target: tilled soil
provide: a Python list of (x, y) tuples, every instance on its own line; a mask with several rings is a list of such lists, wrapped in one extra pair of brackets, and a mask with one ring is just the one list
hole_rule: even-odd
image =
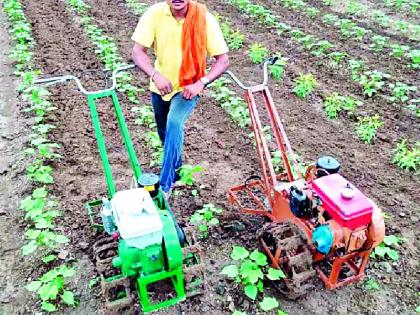
[[(407, 241), (400, 249), (401, 261), (389, 266), (389, 273), (380, 270), (378, 263), (372, 263), (368, 273), (378, 279), (381, 285), (381, 291), (365, 291), (361, 284), (346, 287), (337, 291), (326, 291), (318, 281), (316, 289), (304, 298), (291, 302), (279, 297), (283, 309), (291, 314), (350, 314), (383, 314), (395, 309), (395, 314), (406, 314), (414, 311), (416, 304), (417, 249), (415, 245), (419, 198), (418, 193), (419, 178), (398, 170), (390, 161), (392, 148), (399, 137), (406, 136), (414, 139), (420, 135), (418, 121), (410, 115), (380, 101), (366, 101), (366, 111), (382, 113), (387, 127), (381, 130), (374, 145), (363, 145), (355, 136), (353, 122), (343, 119), (332, 122), (328, 120), (322, 110), (322, 101), (318, 93), (305, 101), (298, 100), (291, 92), (293, 79), (302, 71), (322, 75), (318, 89), (324, 92), (338, 91), (343, 94), (356, 95), (360, 93), (353, 84), (338, 73), (328, 72), (322, 64), (297, 47), (295, 43), (261, 27), (232, 7), (220, 1), (207, 2), (209, 9), (229, 18), (247, 37), (247, 43), (263, 42), (274, 51), (280, 50), (289, 59), (284, 81), (272, 85), (273, 96), (293, 146), (305, 161), (313, 161), (323, 154), (333, 154), (343, 163), (342, 172), (393, 217), (386, 222), (388, 232), (404, 235)], [(222, 227), (213, 230), (209, 239), (203, 241), (207, 262), (208, 293), (182, 303), (181, 308), (188, 314), (230, 314), (231, 303), (253, 315), (258, 309), (218, 273), (228, 263), (231, 244), (240, 244), (251, 249), (257, 247), (255, 232), (261, 225), (261, 220), (239, 214), (227, 204), (225, 195), (228, 188), (241, 183), (259, 170), (257, 156), (248, 136), (249, 130), (240, 129), (231, 122), (226, 113), (206, 94), (186, 125), (185, 163), (202, 165), (205, 169), (198, 177), (199, 197), (193, 197), (188, 189), (182, 188), (180, 196), (171, 198), (173, 209), (178, 220), (185, 223), (193, 212), (204, 203), (212, 202), (226, 209), (221, 216)], [(76, 314), (103, 313), (98, 289), (89, 290), (87, 284), (96, 274), (93, 259), (92, 244), (102, 236), (91, 229), (84, 208), (84, 202), (106, 195), (106, 188), (85, 98), (76, 91), (73, 85), (51, 87), (51, 100), (58, 109), (50, 121), (59, 127), (53, 133), (54, 140), (62, 144), (62, 159), (55, 164), (53, 193), (60, 198), (63, 215), (58, 224), (71, 239), (69, 261), (74, 261), (80, 271), (74, 284), (80, 303), (77, 309), (65, 311)], [(47, 0), (39, 1), (24, 0), (25, 14), (32, 24), (34, 37), (37, 43), (35, 55), (37, 66), (46, 74), (53, 75), (72, 73), (80, 76), (85, 71), (103, 68), (95, 55), (93, 46), (85, 36), (82, 27), (64, 1)], [(129, 39), (139, 19), (126, 6), (124, 1), (92, 0), (90, 13), (99, 27), (115, 39), (121, 56), (126, 60), (130, 59), (132, 43)], [(115, 119), (109, 102), (101, 102), (98, 108), (117, 185), (120, 189), (129, 187), (131, 175)], [(143, 139), (146, 129), (134, 124), (135, 116), (127, 99), (119, 95), (136, 150), (143, 168), (147, 171), (159, 172), (158, 168), (149, 168), (150, 153)], [(257, 81), (261, 70), (250, 65), (245, 50), (231, 52), (232, 71), (245, 81)], [(88, 88), (97, 88), (102, 77), (100, 73), (91, 71), (85, 82)], [(136, 77), (139, 86), (147, 90), (147, 81), (140, 72)], [(239, 232), (232, 228), (238, 220), (244, 222), (244, 231)], [(32, 305), (20, 305), (21, 313), (31, 312)], [(140, 96), (142, 102), (149, 102), (147, 92)], [(174, 314), (176, 307), (158, 314)], [(368, 55), (369, 62), (375, 63), (374, 57)], [(291, 16), (288, 23), (293, 24), (295, 19)]]

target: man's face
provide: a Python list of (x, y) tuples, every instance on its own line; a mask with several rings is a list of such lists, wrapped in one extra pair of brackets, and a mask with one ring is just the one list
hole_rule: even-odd
[(188, 4), (189, 0), (167, 0), (168, 5), (170, 6), (172, 10), (177, 11), (182, 11)]

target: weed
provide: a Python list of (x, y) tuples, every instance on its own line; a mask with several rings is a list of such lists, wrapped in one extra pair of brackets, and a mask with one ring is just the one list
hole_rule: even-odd
[(307, 98), (305, 97), (311, 94), (312, 94), (317, 83), (316, 80), (312, 74), (300, 74), (298, 78), (295, 79), (295, 83), (296, 83), (295, 87), (292, 91), (300, 98)]
[(394, 150), (394, 156), (391, 162), (397, 165), (401, 168), (408, 171), (417, 171), (420, 167), (420, 142), (416, 142), (411, 149), (407, 146), (407, 141), (408, 140), (404, 139), (399, 142)]
[(379, 285), (376, 281), (372, 279), (368, 279), (364, 284), (366, 289), (369, 290), (378, 290), (380, 289)]
[(368, 116), (363, 118), (359, 118), (359, 121), (356, 128), (356, 131), (360, 139), (366, 143), (370, 144), (374, 138), (376, 134), (378, 129), (384, 124), (382, 120), (380, 119), (379, 115), (374, 115), (376, 116)]
[(268, 49), (260, 44), (259, 43), (256, 43), (252, 44), (248, 53), (249, 56), (251, 60), (254, 64), (259, 64), (263, 62), (268, 56)]
[(278, 81), (282, 79), (284, 72), (285, 67), (287, 63), (288, 58), (283, 58), (285, 57), (278, 56), (278, 58), (275, 64), (269, 66), (269, 71), (274, 80)]

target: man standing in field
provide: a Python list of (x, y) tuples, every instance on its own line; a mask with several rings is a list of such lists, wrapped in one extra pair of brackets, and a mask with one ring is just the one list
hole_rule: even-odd
[[(229, 67), (228, 49), (217, 21), (207, 10), (205, 6), (191, 0), (169, 0), (152, 5), (142, 16), (132, 37), (134, 44), (132, 55), (134, 61), (150, 78), (151, 101), (153, 106), (159, 136), (164, 146), (163, 162), (160, 177), (160, 183), (163, 191), (168, 194), (172, 185), (178, 178), (177, 170), (181, 167), (184, 136), (184, 125), (198, 102), (199, 96), (207, 84), (219, 77)], [(207, 54), (214, 57), (216, 61), (212, 66), (210, 71), (206, 74), (206, 58)], [(156, 60), (153, 66), (146, 50), (153, 45)]]

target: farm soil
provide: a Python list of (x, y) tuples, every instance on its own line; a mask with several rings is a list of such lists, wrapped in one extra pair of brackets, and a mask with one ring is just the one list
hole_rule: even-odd
[[(323, 115), (320, 95), (312, 96), (309, 101), (300, 101), (291, 93), (292, 81), (301, 71), (321, 74), (319, 91), (343, 91), (356, 95), (360, 92), (342, 76), (326, 71), (322, 64), (312, 59), (291, 41), (261, 27), (232, 7), (219, 0), (206, 3), (212, 11), (227, 17), (247, 35), (248, 44), (255, 41), (264, 43), (274, 51), (281, 50), (289, 60), (284, 81), (272, 85), (272, 92), (292, 144), (304, 161), (313, 161), (323, 154), (334, 154), (343, 164), (342, 172), (393, 217), (387, 221), (387, 232), (401, 234), (408, 240), (400, 247), (401, 261), (395, 264), (371, 262), (368, 274), (380, 282), (381, 291), (366, 291), (361, 283), (335, 291), (326, 291), (318, 280), (316, 289), (306, 297), (293, 302), (279, 297), (282, 308), (290, 314), (383, 314), (393, 310), (395, 314), (412, 314), (417, 304), (417, 251), (418, 197), (419, 178), (406, 174), (390, 164), (391, 150), (397, 139), (402, 135), (416, 139), (419, 133), (419, 123), (409, 115), (381, 102), (366, 102), (367, 111), (383, 113), (387, 127), (382, 129), (374, 145), (364, 145), (355, 137), (353, 123), (345, 119), (331, 122)], [(241, 215), (226, 203), (226, 190), (231, 186), (242, 183), (251, 175), (258, 174), (258, 162), (248, 134), (251, 130), (243, 130), (235, 126), (224, 111), (206, 94), (186, 126), (185, 163), (202, 165), (206, 170), (197, 179), (200, 196), (193, 197), (190, 189), (178, 188), (180, 195), (171, 199), (176, 218), (182, 223), (188, 222), (190, 215), (204, 203), (212, 202), (225, 209), (221, 219), (222, 225), (212, 231), (209, 239), (203, 241), (207, 263), (207, 294), (182, 302), (181, 309), (187, 314), (230, 314), (233, 305), (252, 314), (257, 312), (256, 306), (245, 299), (238, 289), (219, 275), (221, 268), (229, 262), (231, 244), (240, 244), (251, 249), (257, 247), (255, 232), (262, 224), (261, 220)], [(74, 314), (103, 314), (99, 288), (88, 289), (88, 282), (96, 276), (92, 246), (102, 235), (94, 232), (90, 226), (84, 210), (84, 203), (107, 194), (85, 97), (76, 92), (73, 84), (51, 87), (51, 100), (58, 109), (50, 121), (58, 127), (53, 134), (54, 140), (62, 144), (62, 159), (55, 164), (53, 192), (61, 201), (63, 216), (57, 224), (70, 239), (66, 261), (75, 263), (79, 270), (77, 278), (71, 285), (77, 291), (80, 304), (76, 309), (65, 311)], [(82, 27), (63, 1), (48, 0), (38, 1), (24, 0), (26, 17), (31, 22), (36, 43), (35, 58), (36, 64), (46, 75), (73, 74), (80, 75), (87, 70), (91, 70), (85, 81), (88, 88), (99, 88), (102, 75), (94, 70), (104, 68), (97, 60), (93, 46), (83, 33)], [(123, 1), (96, 0), (88, 2), (93, 6), (90, 12), (97, 24), (116, 40), (120, 54), (129, 61), (131, 46), (130, 36), (139, 19), (128, 9)], [(117, 188), (128, 187), (132, 177), (109, 101), (98, 105)], [(30, 270), (15, 248), (13, 256), (16, 261), (11, 277), (19, 292), (6, 291), (4, 306), (18, 315), (34, 312), (28, 296), (22, 289), (22, 281), (27, 277), (37, 277), (43, 269)], [(128, 100), (120, 94), (124, 112), (142, 167), (147, 171), (159, 172), (158, 168), (149, 168), (150, 153), (144, 142), (145, 129), (134, 124), (135, 115)], [(260, 76), (260, 70), (250, 65), (245, 50), (231, 53), (232, 70), (245, 80), (255, 82)], [(9, 220), (3, 224), (10, 226), (19, 217), (15, 200), (10, 212), (0, 218)], [(147, 89), (147, 81), (142, 74), (136, 72), (136, 85)], [(177, 314), (178, 307), (157, 313), (159, 314)], [(141, 102), (149, 103), (147, 93), (142, 93)], [(25, 195), (26, 188), (21, 186), (17, 188), (19, 195)], [(17, 301), (16, 296), (24, 296)]]

